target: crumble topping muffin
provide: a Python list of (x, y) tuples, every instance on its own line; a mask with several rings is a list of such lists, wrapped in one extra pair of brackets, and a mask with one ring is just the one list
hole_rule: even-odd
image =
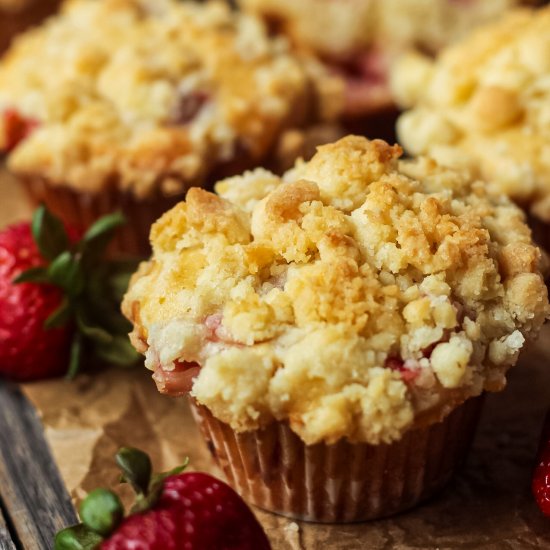
[(455, 2), (444, 0), (344, 0), (337, 2), (330, 0), (239, 0), (244, 9), (261, 15), (269, 21), (273, 28), (288, 35), (297, 47), (316, 52), (347, 79), (347, 107), (350, 115), (387, 108), (393, 103), (388, 84), (388, 73), (395, 57), (404, 51), (413, 49), (434, 54), (444, 46), (453, 42), (481, 23), (494, 19), (510, 8), (526, 2), (515, 0), (482, 0)]
[(412, 154), (429, 154), (445, 165), (467, 167), (473, 174), (491, 182), (496, 191), (507, 194), (544, 222), (550, 222), (550, 82), (550, 7), (538, 11), (520, 10), (511, 13), (498, 22), (478, 30), (459, 44), (443, 52), (435, 62), (417, 57), (404, 58), (396, 68), (393, 77), (394, 91), (402, 106), (411, 108), (399, 119), (398, 132), (405, 149)]
[(185, 200), (163, 216), (152, 228), (153, 257), (134, 276), (122, 308), (135, 327), (131, 339), (144, 355), (161, 392), (179, 395), (191, 387), (193, 397), (217, 419), (239, 432), (254, 430), (282, 420), (308, 445), (341, 440), (379, 445), (401, 439), (406, 431), (437, 422), (468, 398), (504, 388), (506, 370), (514, 363), (526, 339), (534, 337), (550, 312), (547, 293), (539, 268), (540, 252), (533, 244), (521, 211), (506, 198), (490, 195), (482, 182), (470, 180), (466, 175), (440, 167), (428, 158), (400, 161), (401, 147), (352, 136), (322, 147), (309, 163), (300, 163), (281, 178), (261, 169), (220, 182), (216, 187), (220, 197), (193, 187)]
[(61, 15), (20, 39), (0, 66), (0, 148), (9, 153), (8, 166), (18, 175), (45, 177), (49, 183), (92, 193), (114, 186), (141, 198), (153, 195), (159, 188), (165, 196), (180, 193), (192, 185), (202, 185), (215, 170), (230, 163), (239, 163), (239, 171), (263, 160), (282, 130), (291, 124), (301, 126), (311, 119), (330, 118), (338, 106), (338, 89), (332, 90), (332, 80), (324, 77), (287, 51), (284, 41), (269, 39), (261, 22), (250, 16), (237, 14), (221, 3), (198, 4), (164, 0), (75, 0), (67, 2)]

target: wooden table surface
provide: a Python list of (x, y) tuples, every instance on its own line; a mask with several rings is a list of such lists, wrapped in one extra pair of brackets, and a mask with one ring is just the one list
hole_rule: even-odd
[[(550, 401), (550, 326), (546, 326), (537, 344), (523, 354), (520, 365), (511, 371), (509, 388), (503, 393), (490, 396), (466, 467), (442, 494), (414, 510), (389, 519), (357, 525), (324, 526), (300, 523), (294, 537), (289, 537), (289, 521), (271, 514), (256, 511), (272, 542), (274, 550), (315, 550), (323, 547), (340, 550), (478, 549), (485, 550), (550, 548), (550, 522), (539, 513), (530, 494), (530, 478), (542, 420)], [(0, 549), (50, 550), (55, 531), (77, 520), (70, 497), (62, 479), (70, 484), (74, 473), (66, 471), (65, 453), (71, 452), (71, 439), (65, 439), (52, 455), (36, 411), (17, 386), (0, 382)], [(198, 443), (199, 437), (189, 418), (181, 420), (166, 399), (156, 393), (148, 381), (132, 374), (106, 373), (103, 378), (77, 381), (70, 391), (59, 397), (58, 409), (63, 409), (63, 434), (72, 429), (71, 410), (79, 407), (79, 401), (86, 400), (87, 422), (93, 426), (95, 416), (90, 408), (100, 407), (103, 402), (95, 395), (112, 391), (113, 381), (121, 385), (135, 384), (139, 394), (120, 418), (111, 421), (103, 439), (112, 447), (124, 443), (130, 416), (149, 435), (151, 451), (158, 453), (159, 445), (170, 445), (162, 439), (167, 431), (180, 430), (171, 439), (179, 438), (199, 469), (208, 469), (209, 457)], [(0, 226), (28, 215), (24, 202), (13, 182), (0, 177)], [(55, 443), (55, 428), (50, 419), (60, 412), (51, 410), (51, 403), (57, 399), (60, 386), (53, 382), (25, 390), (32, 398), (45, 422), (50, 422), (47, 436)], [(140, 403), (161, 408), (163, 421), (172, 423), (158, 434), (152, 409), (145, 411)], [(53, 458), (54, 453), (58, 459), (59, 471)], [(98, 468), (103, 465), (92, 464), (89, 468)]]

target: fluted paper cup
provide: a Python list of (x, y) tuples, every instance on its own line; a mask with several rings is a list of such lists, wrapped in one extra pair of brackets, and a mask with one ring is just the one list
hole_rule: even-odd
[(145, 257), (150, 255), (149, 235), (152, 224), (164, 213), (185, 197), (185, 193), (169, 197), (158, 195), (142, 199), (137, 198), (131, 193), (119, 191), (114, 186), (98, 193), (88, 193), (75, 191), (65, 186), (53, 185), (43, 178), (19, 178), (34, 205), (45, 204), (49, 209), (66, 223), (78, 228), (85, 229), (102, 216), (118, 211), (122, 212), (126, 218), (127, 222), (116, 234), (110, 249), (114, 255), (140, 256)]
[(434, 494), (446, 484), (465, 460), (477, 425), (483, 398), (473, 398), (458, 407), (441, 422), (407, 432), (399, 442), (379, 445), (355, 444), (342, 440), (333, 445), (319, 444), (308, 446), (283, 422), (275, 422), (263, 429), (238, 434), (228, 425), (218, 420), (204, 407), (191, 400), (193, 413), (212, 455), (225, 474), (230, 484), (249, 502), (259, 507), (294, 519), (317, 522), (336, 523), (357, 522), (388, 516), (410, 508)]

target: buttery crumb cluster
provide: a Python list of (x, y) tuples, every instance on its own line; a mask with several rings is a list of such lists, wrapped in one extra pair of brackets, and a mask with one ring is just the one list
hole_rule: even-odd
[(0, 149), (10, 152), (9, 167), (18, 174), (45, 177), (50, 183), (69, 185), (84, 191), (97, 191), (115, 183), (142, 198), (160, 189), (165, 194), (175, 194), (194, 184), (199, 185), (218, 166), (248, 159), (246, 166), (257, 165), (273, 145), (280, 132), (291, 124), (299, 126), (311, 118), (330, 118), (338, 111), (339, 84), (313, 65), (290, 54), (284, 41), (270, 39), (263, 24), (251, 16), (237, 14), (221, 3), (204, 4), (171, 0), (68, 0), (62, 14), (19, 39), (0, 66)]
[(434, 62), (418, 56), (409, 56), (400, 62), (393, 75), (393, 90), (401, 105), (412, 108), (402, 116), (398, 124), (399, 137), (406, 150), (413, 154), (429, 154), (442, 163), (452, 166), (467, 167), (474, 174), (496, 184), (497, 189), (530, 208), (532, 213), (548, 223), (550, 218), (550, 7), (540, 10), (512, 12), (498, 22), (477, 31), (460, 44), (447, 50)]
[(191, 188), (186, 200), (164, 215), (152, 228), (153, 256), (134, 277), (122, 308), (134, 325), (132, 340), (145, 355), (148, 368), (168, 375), (182, 365), (200, 365), (191, 395), (236, 430), (253, 430), (275, 419), (285, 421), (308, 445), (320, 441), (334, 442), (342, 437), (374, 444), (396, 440), (410, 427), (437, 420), (470, 396), (504, 387), (506, 369), (514, 363), (526, 339), (535, 335), (549, 313), (547, 292), (538, 267), (540, 252), (533, 244), (521, 211), (507, 199), (488, 195), (485, 185), (424, 158), (400, 162), (400, 147), (352, 136), (322, 147), (309, 163), (300, 163), (281, 179), (262, 169), (218, 183), (217, 195)]

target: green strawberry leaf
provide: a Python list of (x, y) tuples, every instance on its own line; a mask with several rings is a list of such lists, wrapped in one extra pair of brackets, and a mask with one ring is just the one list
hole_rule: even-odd
[(91, 264), (102, 255), (112, 238), (114, 233), (118, 228), (126, 223), (124, 216), (120, 213), (115, 213), (101, 218), (90, 227), (78, 245), (78, 249), (86, 259), (87, 264)]
[(37, 246), (41, 254), (45, 259), (52, 260), (54, 259), (65, 250), (69, 249), (69, 240), (62, 222), (48, 210), (45, 206), (41, 205), (36, 211), (33, 217), (32, 224), (32, 233)]
[(152, 473), (152, 465), (149, 456), (144, 452), (136, 448), (124, 447), (117, 452), (115, 457), (116, 463), (122, 471), (122, 481), (129, 483), (138, 495), (147, 495)]
[(50, 329), (59, 328), (67, 325), (71, 319), (72, 311), (71, 305), (69, 300), (65, 297), (60, 305), (45, 321), (44, 326), (46, 329)]
[(135, 503), (131, 510), (131, 514), (140, 513), (150, 509), (154, 506), (160, 497), (164, 484), (165, 479), (171, 476), (176, 475), (184, 471), (188, 465), (190, 459), (186, 458), (185, 463), (167, 472), (156, 474), (152, 476), (147, 492), (144, 494), (138, 493)]
[(55, 537), (54, 550), (94, 550), (100, 545), (103, 540), (103, 537), (81, 524), (66, 528), (58, 532)]
[(114, 230), (126, 223), (126, 219), (122, 213), (117, 212), (106, 216), (105, 216), (96, 221), (86, 232), (82, 240), (84, 242), (89, 243), (98, 238), (106, 235), (110, 235)]
[(80, 506), (80, 516), (84, 525), (89, 529), (105, 537), (109, 536), (116, 528), (122, 520), (124, 515), (124, 510), (121, 502), (118, 496), (111, 491), (104, 489), (96, 489), (87, 495)]
[(48, 274), (52, 283), (62, 288), (71, 296), (75, 296), (81, 293), (84, 287), (85, 281), (79, 260), (68, 251), (65, 251), (55, 258), (48, 267)]
[(134, 365), (140, 357), (140, 354), (134, 349), (129, 340), (127, 335), (115, 335), (111, 341), (111, 342), (96, 346), (94, 350), (97, 356), (101, 359), (111, 364), (124, 367)]
[(82, 308), (79, 308), (76, 313), (76, 319), (78, 328), (83, 335), (93, 341), (99, 344), (103, 344), (110, 343), (114, 337), (101, 327), (94, 324), (90, 321)]
[(36, 268), (31, 268), (23, 272), (13, 279), (13, 284), (26, 283), (37, 283), (41, 284), (46, 283), (51, 283), (49, 278), (47, 269), (44, 267), (34, 267)]
[(187, 467), (189, 463), (189, 459), (187, 456), (183, 464), (172, 469), (172, 470), (165, 472), (156, 474), (152, 477), (151, 484), (151, 489), (158, 485), (162, 485), (165, 479), (172, 476), (177, 475), (183, 472)]
[(66, 378), (70, 380), (74, 378), (80, 369), (82, 352), (82, 336), (77, 333), (74, 338), (71, 346), (70, 355), (69, 367), (66, 376)]

